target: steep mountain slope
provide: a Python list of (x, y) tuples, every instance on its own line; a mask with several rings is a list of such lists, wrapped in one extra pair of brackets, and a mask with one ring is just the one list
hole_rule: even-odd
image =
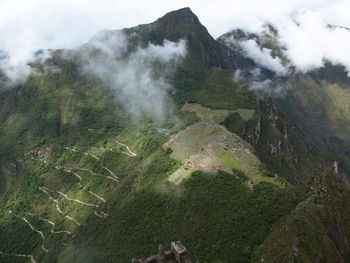
[[(340, 163), (340, 170), (348, 175), (349, 163), (347, 150), (348, 146), (348, 122), (347, 112), (349, 103), (348, 99), (349, 79), (344, 67), (326, 62), (323, 68), (303, 74), (293, 68), (284, 53), (284, 48), (278, 39), (278, 32), (270, 25), (262, 35), (248, 34), (240, 30), (230, 32), (219, 38), (220, 42), (224, 43), (233, 49), (244, 52), (241, 43), (245, 41), (254, 40), (260, 47), (268, 50), (274, 58), (279, 58), (288, 69), (288, 76), (276, 77), (276, 73), (266, 68), (261, 69), (259, 81), (269, 80), (269, 86), (264, 88), (277, 90), (277, 93), (273, 94), (276, 108), (285, 114), (289, 121), (301, 130), (305, 139), (311, 144), (329, 153), (337, 162), (334, 164), (338, 172), (338, 162)], [(272, 228), (271, 232), (252, 258), (252, 262), (347, 262), (349, 258), (347, 239), (349, 235), (347, 224), (349, 214), (347, 207), (348, 183), (344, 177), (336, 175), (329, 170), (322, 170), (317, 177), (313, 178), (311, 185), (312, 190), (309, 197), (298, 205), (293, 212)], [(271, 90), (262, 90), (258, 92), (267, 92), (271, 94)], [(277, 88), (282, 85), (282, 89)]]
[(347, 135), (350, 131), (348, 106), (350, 102), (349, 98), (350, 86), (350, 81), (342, 67), (326, 64), (325, 68), (311, 73), (308, 75), (297, 75), (291, 78), (290, 85), (293, 87), (286, 97), (280, 99), (278, 103), (285, 113), (291, 120), (308, 134), (314, 133), (314, 136), (308, 136), (309, 141), (326, 148), (339, 160), (341, 168), (348, 174), (349, 172), (349, 139)]
[(260, 36), (253, 34), (248, 34), (241, 30), (235, 30), (220, 37), (219, 41), (227, 45), (234, 50), (240, 51), (244, 53), (240, 43), (249, 40), (254, 40), (261, 48), (265, 48), (270, 51), (272, 56), (280, 59), (288, 70), (288, 76), (277, 77), (274, 72), (263, 67), (259, 82), (267, 79), (272, 80), (270, 84), (271, 88), (266, 88), (263, 92), (267, 90), (277, 90), (275, 101), (278, 109), (285, 114), (286, 117), (304, 133), (306, 139), (311, 143), (327, 150), (340, 162), (340, 166), (345, 173), (349, 174), (349, 156), (348, 151), (349, 147), (348, 134), (350, 129), (348, 112), (349, 98), (350, 79), (344, 67), (340, 65), (334, 65), (326, 61), (324, 67), (303, 74), (295, 69), (284, 53), (285, 48), (280, 42), (278, 38), (278, 32), (271, 26), (267, 26), (266, 31)]
[[(272, 98), (264, 98), (247, 89), (247, 81), (233, 80), (234, 71), (257, 67), (252, 60), (244, 57), (240, 50), (227, 47), (213, 39), (189, 8), (185, 8), (168, 14), (153, 23), (119, 31), (105, 31), (97, 35), (108, 44), (119, 34), (124, 34), (127, 43), (115, 60), (122, 61), (128, 70), (133, 55), (144, 52), (153, 45), (166, 45), (165, 40), (176, 42), (186, 40), (187, 55), (178, 62), (157, 60), (142, 64), (142, 56), (138, 63), (149, 67), (147, 74), (172, 86), (168, 94), (174, 105), (173, 115), (161, 124), (147, 112), (135, 118), (125, 107), (123, 89), (112, 88), (102, 79), (84, 71), (84, 54), (94, 59), (104, 53), (104, 46), (84, 46), (77, 50), (55, 50), (44, 64), (33, 63), (34, 74), (22, 85), (0, 94), (0, 203), (0, 262), (129, 262), (133, 257), (144, 258), (153, 253), (158, 244), (179, 240), (189, 249), (192, 259), (202, 262), (257, 262), (268, 257), (271, 262), (293, 262), (293, 257), (274, 257), (274, 249), (279, 247), (288, 253), (293, 241), (275, 245), (274, 237), (281, 241), (293, 234), (298, 235), (301, 262), (305, 262), (324, 246), (307, 247), (308, 242), (324, 224), (329, 230), (324, 236), (331, 255), (345, 261), (348, 251), (341, 249), (348, 234), (346, 224), (347, 210), (340, 210), (348, 204), (347, 198), (338, 199), (350, 193), (339, 175), (328, 169), (333, 166), (335, 156), (322, 144), (313, 144), (303, 129), (291, 121), (279, 102)], [(306, 221), (315, 227), (307, 237), (293, 226), (294, 218), (307, 218), (313, 215), (314, 209), (300, 209), (308, 203), (313, 208), (321, 203), (328, 216), (334, 211), (341, 213), (338, 226), (332, 217), (321, 218), (318, 225)], [(327, 189), (327, 195), (315, 194), (324, 184), (333, 186)], [(276, 235), (280, 229), (291, 224), (291, 233)], [(311, 179), (322, 186), (308, 186)], [(271, 72), (265, 71), (266, 76), (274, 76)], [(334, 223), (335, 235), (331, 235)], [(102, 71), (107, 78), (109, 72)], [(326, 259), (319, 257), (319, 262)]]
[(171, 12), (167, 14), (153, 23), (146, 25), (141, 25), (137, 27), (125, 30), (128, 34), (137, 33), (136, 35), (131, 36), (131, 42), (137, 41), (145, 45), (149, 42), (161, 44), (165, 38), (171, 41), (177, 41), (180, 39), (185, 39), (189, 42), (188, 47), (190, 55), (187, 59), (193, 59), (206, 68), (214, 67), (225, 68), (234, 68), (243, 67), (246, 65), (250, 65), (251, 62), (238, 53), (233, 52), (225, 46), (213, 39), (210, 35), (207, 30), (200, 22), (196, 15), (195, 16), (189, 8), (185, 8)]
[(333, 174), (332, 171), (323, 171), (323, 174), (318, 177), (313, 179), (312, 186), (312, 191), (309, 197), (304, 201), (299, 203), (295, 210), (274, 227), (267, 238), (257, 252), (252, 261), (255, 262), (349, 262), (349, 254), (348, 237), (350, 232), (349, 219), (349, 207), (347, 201), (349, 197), (349, 190), (342, 177)]

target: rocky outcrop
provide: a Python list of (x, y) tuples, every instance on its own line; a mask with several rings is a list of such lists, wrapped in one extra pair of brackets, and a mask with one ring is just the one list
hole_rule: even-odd
[(166, 251), (162, 245), (159, 245), (158, 250), (158, 254), (149, 257), (144, 260), (138, 259), (132, 259), (132, 263), (191, 263), (191, 261), (188, 257), (188, 252), (186, 248), (182, 245), (180, 241), (176, 241), (178, 242), (172, 242), (171, 245), (171, 250)]
[(350, 191), (341, 175), (337, 174), (331, 169), (325, 169), (320, 176), (313, 178), (311, 188), (311, 195), (297, 206), (293, 212), (272, 229), (269, 235), (258, 250), (257, 254), (252, 262), (276, 263), (308, 262), (347, 262), (350, 255), (349, 240), (350, 236), (349, 211)]

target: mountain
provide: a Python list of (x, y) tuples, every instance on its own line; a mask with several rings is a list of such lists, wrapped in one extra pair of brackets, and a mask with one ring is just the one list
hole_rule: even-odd
[[(274, 40), (278, 33), (269, 26), (270, 33), (263, 37), (239, 31), (229, 32), (215, 41), (188, 7), (167, 14), (153, 23), (125, 29), (98, 32), (88, 43), (74, 50), (52, 50), (50, 58), (32, 63), (33, 74), (23, 84), (0, 93), (0, 235), (0, 262), (130, 262), (132, 258), (144, 258), (155, 253), (157, 246), (179, 240), (189, 250), (191, 260), (202, 262), (348, 262), (349, 207), (347, 136), (347, 94), (349, 79), (341, 67), (328, 64), (322, 69), (306, 74), (298, 73), (291, 67), (286, 75), (280, 76), (248, 56), (240, 46), (240, 41), (254, 39), (261, 47), (273, 49), (273, 55), (287, 65), (280, 44)], [(282, 84), (293, 88), (278, 94), (255, 91), (252, 87), (257, 82), (266, 82), (270, 89)]]
[[(326, 149), (340, 162), (340, 166), (348, 173), (349, 167), (349, 155), (348, 153), (349, 145), (347, 136), (343, 136), (349, 132), (347, 106), (348, 102), (348, 92), (350, 80), (345, 68), (341, 65), (334, 65), (326, 60), (324, 67), (303, 74), (294, 69), (293, 66), (287, 66), (289, 62), (287, 58), (282, 54), (285, 48), (278, 40), (278, 33), (273, 27), (269, 26), (262, 36), (246, 33), (241, 30), (236, 30), (223, 35), (219, 39), (220, 42), (225, 43), (233, 49), (240, 49), (240, 42), (248, 40), (253, 40), (257, 42), (261, 48), (268, 48), (273, 56), (279, 58), (289, 69), (288, 77), (277, 78), (265, 68), (264, 79), (272, 79), (278, 85), (286, 87), (284, 96), (278, 96), (275, 101), (277, 106), (293, 124), (303, 131), (308, 141), (313, 144)], [(229, 40), (233, 37), (234, 41)]]
[(165, 39), (172, 41), (177, 41), (180, 39), (186, 39), (188, 43), (189, 54), (193, 54), (193, 59), (200, 60), (200, 63), (207, 68), (213, 67), (226, 68), (235, 68), (242, 67), (251, 63), (239, 53), (234, 52), (214, 39), (208, 32), (206, 28), (202, 25), (196, 15), (188, 8), (184, 8), (179, 10), (171, 12), (167, 14), (153, 23), (147, 25), (143, 25), (130, 29), (126, 29), (126, 33), (136, 32), (136, 38), (143, 44), (149, 42), (160, 44)]

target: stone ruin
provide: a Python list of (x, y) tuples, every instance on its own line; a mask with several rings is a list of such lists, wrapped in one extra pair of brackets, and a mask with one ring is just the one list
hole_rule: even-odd
[(158, 254), (149, 257), (144, 260), (138, 259), (132, 259), (132, 263), (191, 263), (191, 261), (188, 257), (188, 252), (186, 248), (182, 245), (180, 241), (176, 241), (178, 242), (172, 242), (171, 245), (171, 250), (165, 250), (163, 246), (159, 244), (158, 250)]

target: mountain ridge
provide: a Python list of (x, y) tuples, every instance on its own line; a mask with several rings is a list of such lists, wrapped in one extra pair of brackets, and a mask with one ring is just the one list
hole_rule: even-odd
[[(167, 14), (153, 23), (122, 30), (127, 40), (126, 55), (121, 57), (124, 68), (131, 56), (140, 50), (146, 52), (149, 45), (164, 46), (165, 40), (177, 42), (184, 38), (187, 42), (187, 56), (178, 63), (170, 64), (174, 69), (164, 76), (156, 74), (172, 87), (168, 95), (174, 103), (175, 118), (170, 118), (160, 128), (150, 114), (136, 121), (124, 110), (117, 98), (122, 96), (99, 78), (81, 70), (83, 61), (79, 56), (80, 50), (52, 51), (52, 56), (42, 64), (32, 64), (41, 74), (32, 74), (24, 84), (0, 94), (0, 187), (0, 235), (5, 238), (0, 243), (0, 260), (7, 262), (22, 262), (31, 260), (37, 262), (126, 262), (135, 257), (144, 258), (152, 254), (158, 245), (180, 240), (190, 252), (191, 259), (206, 262), (306, 262), (312, 260), (329, 262), (333, 258), (345, 263), (350, 251), (344, 248), (344, 240), (350, 236), (348, 205), (349, 190), (344, 182), (343, 168), (338, 169), (336, 155), (321, 144), (313, 144), (307, 138), (306, 132), (278, 102), (278, 98), (258, 94), (250, 89), (251, 80), (243, 75), (243, 80), (235, 80), (235, 72), (259, 67), (242, 53), (214, 40), (188, 7)], [(161, 72), (156, 60), (151, 62), (149, 72)], [(299, 88), (314, 91), (314, 87), (306, 81)], [(326, 258), (316, 253), (323, 249), (330, 251)], [(185, 171), (180, 180), (172, 180), (179, 171)], [(302, 222), (312, 227), (306, 229), (297, 223)], [(219, 169), (206, 169), (214, 164), (218, 164)], [(263, 71), (264, 79), (274, 75)], [(46, 66), (54, 66), (55, 70), (46, 70)], [(319, 138), (317, 132), (307, 135)], [(300, 110), (308, 109), (300, 103)], [(137, 63), (143, 66), (141, 58)]]

